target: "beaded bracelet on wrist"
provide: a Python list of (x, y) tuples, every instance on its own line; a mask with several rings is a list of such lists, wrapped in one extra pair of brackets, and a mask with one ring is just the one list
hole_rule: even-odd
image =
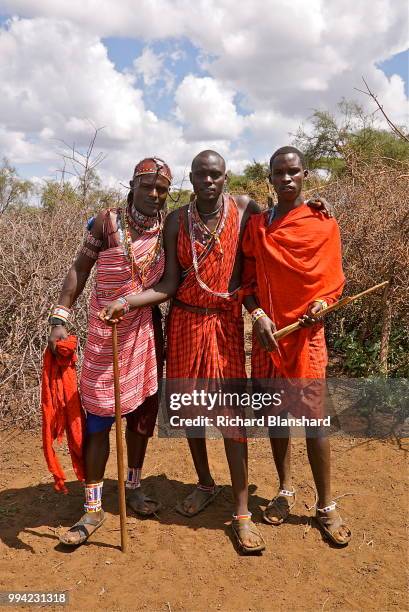
[(59, 326), (61, 325), (65, 327), (67, 326), (67, 320), (65, 320), (59, 317), (54, 316), (50, 316), (48, 320), (48, 324), (52, 327)]
[(252, 322), (253, 325), (259, 318), (267, 316), (263, 309), (259, 308), (258, 308), (254, 310), (250, 313), (250, 314)]
[(328, 307), (328, 303), (325, 300), (321, 299), (317, 299), (313, 301), (319, 303), (320, 303), (322, 307), (322, 309), (326, 309)]
[(71, 310), (68, 308), (64, 306), (60, 305), (55, 305), (51, 311), (50, 316), (50, 318), (53, 317), (63, 320), (63, 321), (68, 322), (71, 314)]
[(130, 309), (130, 305), (128, 301), (124, 297), (120, 297), (117, 301), (119, 301), (122, 305), (124, 314), (128, 313)]

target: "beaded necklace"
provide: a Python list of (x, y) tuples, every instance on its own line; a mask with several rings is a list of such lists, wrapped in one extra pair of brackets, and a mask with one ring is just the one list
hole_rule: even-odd
[(160, 218), (157, 216), (147, 216), (140, 212), (135, 208), (131, 205), (128, 205), (126, 209), (127, 222), (137, 233), (142, 233), (146, 231), (155, 231), (160, 224)]
[(132, 285), (135, 286), (135, 270), (141, 281), (143, 287), (144, 287), (151, 267), (159, 261), (161, 255), (162, 245), (162, 232), (163, 222), (162, 215), (159, 213), (158, 217), (154, 217), (155, 225), (150, 228), (150, 230), (137, 227), (136, 230), (139, 234), (148, 233), (151, 235), (156, 235), (156, 242), (144, 258), (136, 262), (132, 247), (132, 240), (128, 225), (129, 217), (126, 210), (122, 209), (121, 223), (123, 230), (119, 232), (121, 240), (123, 244), (125, 254), (131, 265), (131, 271)]
[[(199, 260), (202, 262), (216, 242), (220, 246), (222, 258), (223, 252), (220, 240), (220, 236), (225, 225), (229, 208), (229, 199), (226, 203), (224, 196), (222, 196), (222, 213), (218, 221), (216, 228), (212, 231), (208, 228), (200, 217), (197, 209), (196, 198), (190, 202), (187, 210), (188, 216), (189, 237), (191, 246), (192, 256), (192, 263), (196, 279), (200, 287), (209, 293), (217, 297), (228, 298), (235, 294), (239, 290), (237, 289), (232, 292), (214, 292), (201, 278), (199, 272)], [(199, 228), (204, 238), (208, 237), (205, 243), (205, 250), (198, 256), (196, 249), (197, 232)]]

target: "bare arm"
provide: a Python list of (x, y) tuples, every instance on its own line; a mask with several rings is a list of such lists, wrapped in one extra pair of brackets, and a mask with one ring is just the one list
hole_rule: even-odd
[[(274, 335), (276, 327), (273, 321), (265, 314), (253, 322), (253, 330), (259, 344), (262, 348), (270, 352), (278, 349), (278, 345)], [(246, 274), (251, 276), (251, 282), (256, 281), (256, 264), (253, 251), (251, 247), (251, 255), (248, 251), (250, 245), (244, 244), (246, 268)], [(249, 314), (261, 308), (254, 293), (250, 293), (244, 296), (243, 303)], [(258, 205), (252, 201), (252, 208), (250, 214), (254, 214), (260, 212)], [(247, 235), (244, 242), (248, 241)]]
[[(62, 288), (59, 297), (58, 303), (70, 309), (83, 290), (96, 260), (80, 251), (64, 279)], [(104, 213), (99, 213), (95, 221), (91, 231), (92, 236), (98, 240), (102, 240), (102, 232), (104, 217)], [(89, 245), (89, 251), (99, 252), (97, 248)]]
[(247, 311), (250, 313), (252, 312), (259, 307), (259, 306), (256, 299), (254, 295), (248, 295), (243, 298), (243, 303)]
[[(132, 294), (125, 297), (131, 309), (156, 305), (166, 301), (176, 294), (181, 278), (181, 268), (177, 256), (177, 243), (179, 224), (179, 211), (177, 210), (168, 215), (165, 221), (164, 232), (165, 269), (162, 278), (155, 286), (137, 294)], [(106, 305), (100, 312), (98, 316), (101, 320), (113, 322), (117, 322), (123, 314), (123, 303), (117, 300)]]
[[(70, 309), (83, 290), (92, 269), (95, 263), (95, 259), (81, 252), (80, 252), (68, 272), (64, 279), (62, 288), (59, 295), (58, 303)], [(52, 327), (49, 338), (48, 343), (50, 349), (55, 353), (56, 341), (66, 338), (68, 334), (66, 328), (62, 325), (57, 325)], [(100, 212), (95, 221), (91, 233), (95, 239), (102, 240), (102, 230), (104, 214)], [(89, 250), (97, 252), (96, 248), (91, 245)]]

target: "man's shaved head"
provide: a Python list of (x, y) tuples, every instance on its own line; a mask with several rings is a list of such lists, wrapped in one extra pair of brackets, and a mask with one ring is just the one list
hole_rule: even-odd
[(273, 163), (276, 157), (281, 156), (279, 155), (293, 154), (297, 155), (304, 170), (307, 168), (306, 161), (303, 153), (298, 149), (292, 146), (285, 146), (276, 150), (273, 154), (270, 159), (270, 170), (272, 169)]
[(204, 161), (213, 161), (217, 160), (222, 162), (223, 168), (224, 173), (226, 169), (226, 164), (224, 158), (218, 153), (214, 151), (210, 150), (205, 150), (196, 155), (192, 162), (191, 167), (192, 171), (194, 171), (195, 166)]

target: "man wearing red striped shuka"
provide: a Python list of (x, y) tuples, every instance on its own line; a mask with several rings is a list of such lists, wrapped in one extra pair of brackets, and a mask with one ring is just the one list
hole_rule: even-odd
[[(59, 539), (69, 547), (81, 544), (105, 521), (101, 503), (104, 472), (109, 453), (109, 433), (114, 421), (115, 409), (111, 331), (108, 325), (98, 317), (99, 311), (114, 298), (126, 306), (126, 295), (142, 292), (160, 281), (164, 267), (164, 254), (162, 246), (162, 213), (171, 181), (170, 168), (159, 158), (148, 158), (139, 162), (135, 168), (127, 205), (124, 209), (102, 211), (89, 224), (87, 236), (76, 260), (65, 278), (58, 304), (50, 321), (52, 328), (48, 346), (54, 351), (57, 340), (68, 337), (64, 325), (74, 302), (84, 288), (93, 266), (97, 263), (96, 277), (90, 300), (88, 332), (81, 375), (81, 397), (83, 406), (87, 414), (85, 451), (85, 515)], [(161, 505), (144, 495), (140, 488), (142, 467), (149, 437), (153, 435), (158, 409), (158, 378), (161, 374), (162, 344), (160, 315), (149, 306), (131, 312), (125, 307), (118, 328), (119, 371), (122, 413), (127, 419), (126, 437), (128, 454), (127, 503), (137, 513), (144, 516), (153, 515)]]
[[(226, 178), (225, 160), (215, 151), (204, 151), (193, 159), (190, 176), (195, 197), (189, 204), (169, 214), (165, 222), (164, 237), (166, 259), (164, 276), (157, 285), (141, 294), (126, 297), (131, 309), (163, 302), (174, 296), (168, 325), (166, 374), (168, 379), (190, 380), (193, 389), (196, 381), (203, 379), (216, 387), (226, 379), (245, 379), (243, 324), (238, 294), (241, 272), (240, 244), (244, 228), (250, 214), (259, 210), (256, 204), (247, 196), (232, 197), (222, 193)], [(265, 549), (263, 538), (252, 520), (248, 507), (248, 475), (247, 440), (236, 433), (231, 437), (224, 436), (224, 443), (231, 476), (234, 500), (232, 530), (242, 552), (251, 553)], [(214, 500), (220, 489), (215, 483), (210, 473), (205, 436), (198, 438), (187, 436), (199, 483), (193, 491), (179, 506), (179, 511), (188, 518), (196, 515)], [(100, 315), (111, 320), (121, 314), (123, 305), (114, 301)]]

